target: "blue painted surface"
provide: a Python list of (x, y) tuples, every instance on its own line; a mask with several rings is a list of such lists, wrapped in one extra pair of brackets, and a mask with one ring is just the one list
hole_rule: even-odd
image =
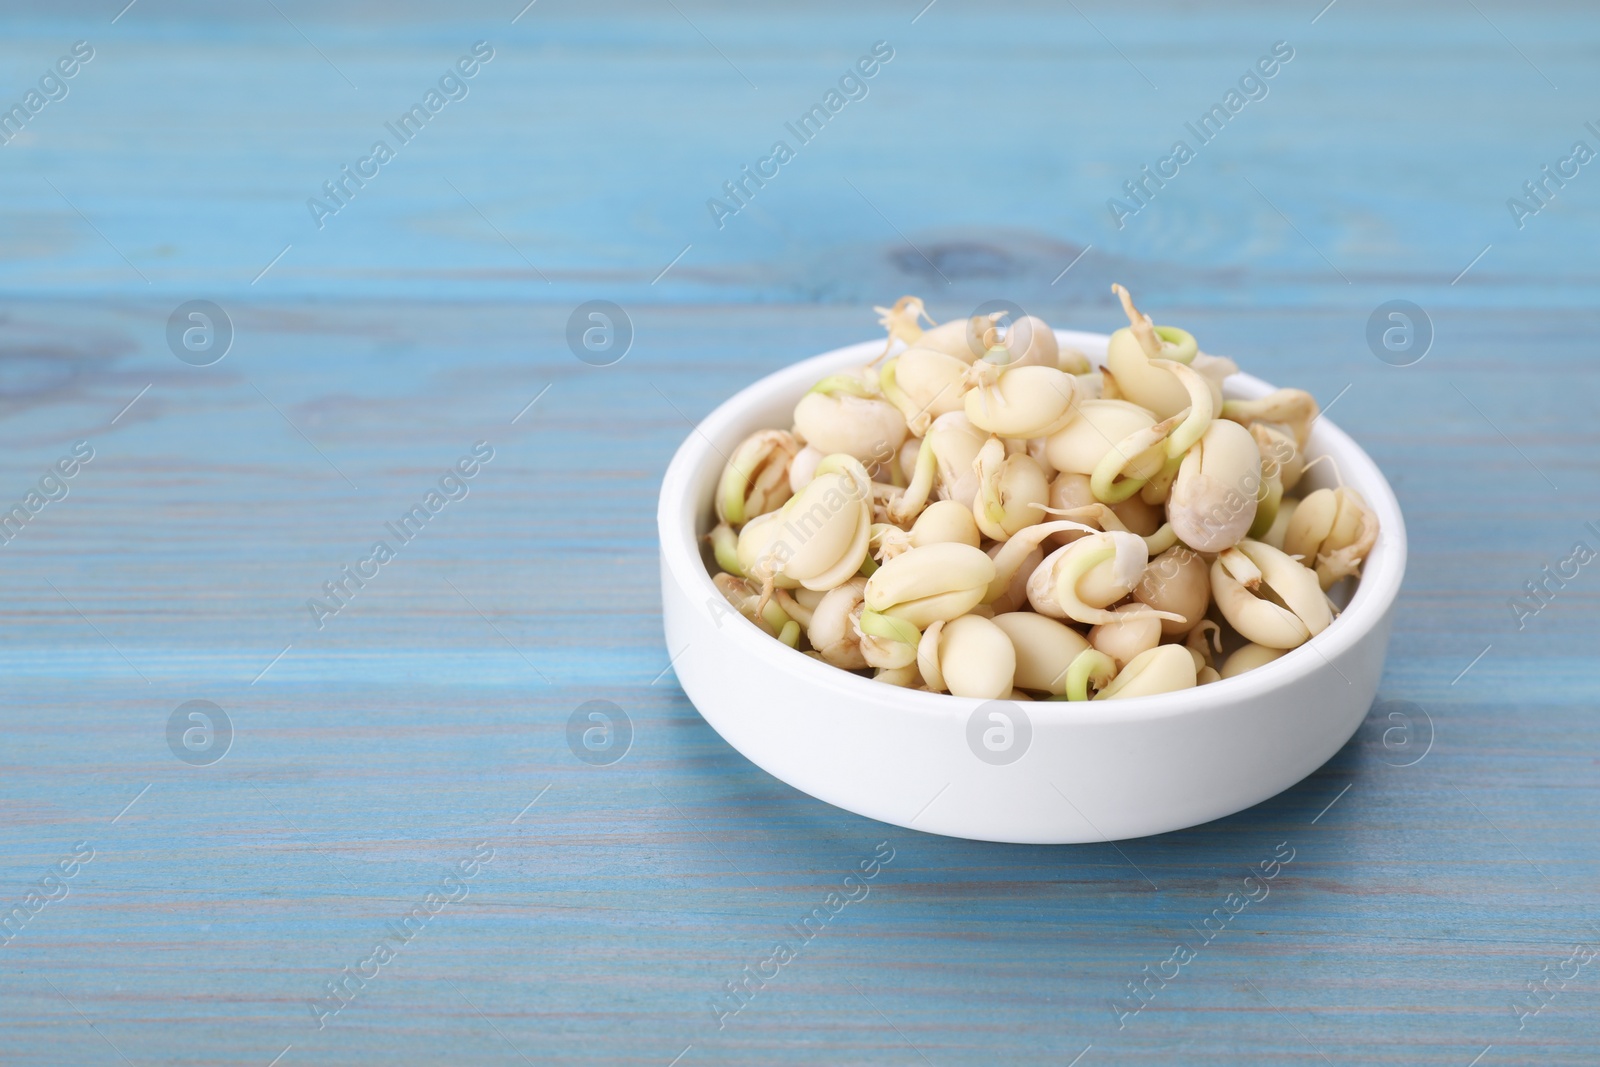
[[(1585, 167), (1519, 230), (1504, 200), (1592, 133), (1600, 24), (1583, 5), (1114, 7), (806, 6), (534, 4), (390, 5), (210, 5), (144, 0), (10, 13), (0, 47), (0, 101), (10, 106), (78, 39), (96, 56), (0, 155), (0, 503), (16, 500), (81, 439), (95, 457), (0, 553), (0, 915), (84, 840), (95, 853), (0, 949), (0, 1063), (636, 1063), (1098, 1063), (1594, 1063), (1600, 962), (1589, 963), (1520, 1028), (1511, 1003), (1584, 944), (1597, 947), (1596, 573), (1587, 567), (1521, 628), (1507, 601), (1600, 525), (1594, 406), (1599, 162)], [(761, 373), (874, 332), (869, 305), (916, 290), (944, 317), (1005, 295), (1063, 327), (1112, 328), (1111, 279), (1266, 379), (1309, 387), (1389, 472), (1407, 513), (1412, 555), (1382, 695), (1425, 711), (1433, 743), (1418, 763), (1380, 715), (1332, 762), (1285, 795), (1214, 825), (1113, 847), (1024, 848), (949, 841), (882, 826), (825, 807), (756, 771), (707, 728), (674, 685), (660, 635), (652, 509), (660, 473), (691, 420)], [(304, 203), (480, 39), (496, 56), (322, 231)], [(1120, 231), (1104, 204), (1280, 39), (1296, 57)], [(881, 39), (895, 58), (720, 231), (704, 204)], [(495, 454), (456, 499), (319, 630), (305, 605), (480, 440)], [(712, 1003), (885, 840), (894, 860), (720, 1030)], [(481, 843), (495, 855), (321, 1030), (309, 1005)], [(186, 299), (217, 300), (237, 328), (226, 359), (197, 369), (167, 351), (166, 316)], [(565, 346), (568, 314), (589, 298), (624, 304), (637, 339), (615, 367), (585, 366)], [(1421, 363), (1393, 368), (1367, 351), (1367, 316), (1390, 298), (1422, 304), (1437, 335)], [(236, 736), (220, 763), (188, 767), (168, 751), (168, 716), (194, 698), (225, 708)], [(635, 733), (626, 759), (592, 768), (567, 747), (567, 717), (594, 698), (619, 704)], [(1295, 859), (1208, 944), (1196, 929), (1282, 841)], [(1121, 1027), (1113, 1004), (1181, 939), (1198, 954)]]

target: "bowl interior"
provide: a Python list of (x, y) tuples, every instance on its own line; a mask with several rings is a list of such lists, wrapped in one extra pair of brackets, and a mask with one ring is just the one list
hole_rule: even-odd
[[(1083, 720), (1180, 714), (1276, 687), (1323, 665), (1378, 622), (1398, 593), (1406, 556), (1403, 518), (1392, 490), (1372, 459), (1327, 418), (1316, 419), (1306, 449), (1308, 460), (1327, 455), (1338, 468), (1324, 462), (1309, 470), (1295, 491), (1300, 495), (1343, 482), (1361, 493), (1378, 517), (1381, 532), (1357, 582), (1345, 582), (1334, 594), (1342, 612), (1325, 631), (1287, 655), (1246, 673), (1183, 692), (1109, 702), (1039, 704), (1039, 713)], [(721, 600), (712, 582), (707, 535), (714, 524), (713, 495), (727, 456), (747, 435), (762, 429), (790, 427), (794, 404), (816, 381), (830, 373), (871, 361), (883, 349), (881, 340), (844, 347), (782, 369), (744, 389), (712, 412), (686, 439), (664, 476), (658, 517), (663, 563), (669, 574), (703, 603)], [(907, 702), (939, 715), (966, 716), (979, 701), (888, 686), (817, 661), (779, 643), (740, 616), (724, 631), (743, 653), (767, 658), (775, 668), (860, 699)], [(1057, 330), (1060, 345), (1082, 351), (1096, 366), (1103, 362), (1108, 336)], [(1269, 393), (1276, 387), (1243, 373), (1229, 377), (1223, 392), (1230, 398), (1252, 399)]]

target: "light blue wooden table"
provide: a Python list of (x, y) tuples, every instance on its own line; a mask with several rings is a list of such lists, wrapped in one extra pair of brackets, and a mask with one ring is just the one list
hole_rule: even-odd
[[(0, 58), (0, 505), (38, 503), (0, 548), (0, 1062), (7, 1064), (777, 1063), (792, 1064), (1594, 1064), (1600, 1055), (1600, 876), (1595, 565), (1550, 581), (1579, 540), (1600, 550), (1596, 349), (1600, 164), (1574, 161), (1573, 142), (1600, 147), (1600, 19), (1577, 3), (1122, 5), (828, 4), (761, 8), (664, 0), (598, 8), (557, 0), (422, 4), (80, 0), (6, 12)], [(676, 688), (660, 633), (652, 508), (660, 473), (693, 419), (770, 369), (875, 332), (869, 305), (919, 291), (942, 318), (1004, 296), (1064, 327), (1114, 328), (1110, 281), (1268, 379), (1308, 387), (1388, 471), (1407, 511), (1412, 555), (1379, 708), (1352, 744), (1304, 783), (1254, 809), (1189, 831), (1114, 846), (1008, 847), (927, 837), (841, 813), (773, 781), (724, 745)], [(635, 335), (624, 360), (594, 367), (568, 350), (568, 316), (589, 299), (622, 305)], [(615, 703), (633, 732), (625, 758), (591, 766), (568, 746), (568, 717), (592, 699)], [(762, 961), (883, 841), (893, 858), (775, 975)], [(386, 563), (360, 561), (479, 441), (491, 452)], [(1396, 299), (1425, 309), (1432, 344), (1381, 361), (1366, 340), (1373, 311)], [(233, 329), (224, 359), (197, 333), (186, 363), (168, 346), (168, 316), (195, 299), (218, 304)], [(880, 42), (891, 53), (806, 143), (788, 131)], [(1263, 899), (1231, 912), (1247, 869), (1292, 852)], [(722, 192), (781, 141), (793, 152), (737, 205)], [(371, 575), (336, 613), (306, 608), (348, 565)], [(1226, 95), (1279, 41), (1294, 54), (1226, 105)], [(180, 705), (211, 701), (232, 726), (209, 735)], [(1122, 188), (1148, 166), (1170, 176), (1130, 204)], [(1510, 607), (1528, 582), (1549, 582), (1537, 614)], [(1205, 143), (1188, 128), (1223, 104)], [(418, 133), (388, 131), (416, 103)]]

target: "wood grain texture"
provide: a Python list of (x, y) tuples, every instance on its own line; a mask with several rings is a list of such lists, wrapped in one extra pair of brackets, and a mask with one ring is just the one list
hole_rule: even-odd
[[(0, 948), (0, 1063), (601, 1063), (1432, 1064), (1595, 1063), (1600, 963), (1590, 963), (1520, 1029), (1511, 1003), (1582, 943), (1600, 947), (1600, 779), (1595, 630), (1600, 575), (1587, 567), (1521, 628), (1507, 602), (1600, 524), (1595, 326), (1600, 177), (1589, 164), (1519, 231), (1503, 203), (1596, 123), (1598, 19), (1582, 5), (1232, 6), (856, 5), (534, 4), (388, 5), (210, 5), (146, 0), (10, 14), (0, 47), (0, 102), (9, 107), (74, 40), (92, 41), (96, 58), (0, 152), (0, 499), (8, 507), (80, 439), (95, 457), (0, 553), (0, 917), (82, 840), (95, 855)], [(691, 421), (764, 372), (874, 332), (869, 304), (918, 290), (943, 318), (1004, 295), (1064, 327), (1114, 328), (1111, 279), (1266, 379), (1310, 388), (1389, 473), (1407, 515), (1412, 555), (1381, 695), (1427, 714), (1424, 758), (1385, 745), (1382, 709), (1329, 765), (1260, 807), (1193, 830), (1115, 845), (1041, 848), (957, 842), (887, 827), (831, 809), (768, 778), (721, 742), (674, 685), (660, 631), (653, 511), (660, 474)], [(478, 39), (494, 42), (494, 61), (319, 232), (304, 203)], [(893, 62), (720, 231), (704, 205), (878, 39), (893, 42)], [(1121, 231), (1104, 204), (1279, 39), (1296, 58)], [(320, 630), (305, 606), (480, 440), (495, 458)], [(309, 1006), (480, 843), (495, 857), (320, 1030)], [(711, 1005), (885, 840), (894, 861), (721, 1028)], [(566, 348), (568, 314), (589, 298), (625, 305), (637, 335), (624, 361), (591, 368)], [(167, 350), (168, 313), (197, 297), (222, 303), (237, 331), (225, 360), (196, 369)], [(1426, 307), (1437, 336), (1421, 363), (1393, 368), (1367, 350), (1367, 316), (1391, 298)], [(194, 698), (225, 708), (236, 736), (220, 763), (188, 767), (166, 745), (168, 716)], [(588, 699), (615, 701), (635, 731), (625, 760), (591, 768), (567, 748), (568, 716)], [(1282, 841), (1295, 860), (1209, 944), (1196, 929)], [(1197, 956), (1121, 1026), (1112, 1005), (1182, 940)]]

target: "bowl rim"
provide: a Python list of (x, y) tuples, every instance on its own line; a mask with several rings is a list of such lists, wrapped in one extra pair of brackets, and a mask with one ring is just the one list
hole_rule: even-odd
[[(1343, 483), (1357, 489), (1379, 517), (1380, 532), (1348, 604), (1325, 630), (1278, 659), (1236, 676), (1178, 692), (1108, 701), (1024, 701), (1030, 722), (1089, 725), (1205, 714), (1284, 689), (1319, 672), (1338, 671), (1333, 662), (1382, 622), (1399, 594), (1407, 556), (1406, 531), (1398, 500), (1379, 467), (1357, 443), (1324, 416), (1312, 424), (1308, 453), (1336, 452)], [(719, 471), (725, 459), (712, 443), (751, 408), (788, 394), (796, 399), (825, 374), (873, 359), (883, 348), (882, 340), (846, 345), (786, 366), (739, 390), (697, 423), (677, 449), (663, 477), (657, 508), (658, 539), (665, 573), (696, 601), (722, 601), (699, 551), (697, 501), (690, 499), (689, 488), (702, 466), (715, 460)], [(890, 705), (905, 712), (962, 721), (991, 700), (925, 692), (888, 685), (819, 661), (779, 642), (737, 612), (729, 614), (733, 624), (718, 631), (738, 652), (757, 657), (778, 671), (853, 700)], [(1054, 329), (1060, 346), (1084, 351), (1097, 367), (1102, 362), (1109, 335)], [(1227, 378), (1225, 393), (1252, 398), (1271, 392), (1275, 387), (1242, 371)], [(675, 660), (686, 650), (667, 650)]]

